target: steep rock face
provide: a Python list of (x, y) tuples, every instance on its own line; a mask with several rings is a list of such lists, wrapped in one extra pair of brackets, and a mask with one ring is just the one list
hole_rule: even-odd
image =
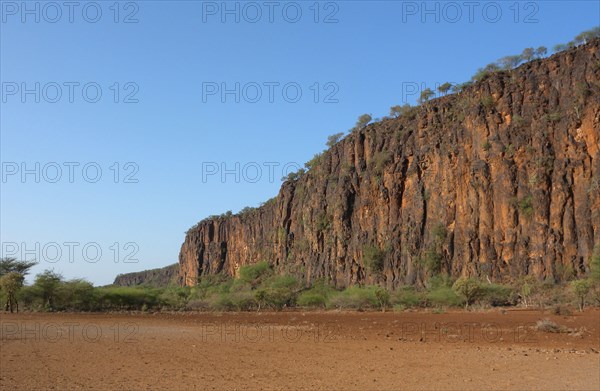
[[(594, 243), (600, 243), (600, 40), (587, 45), (525, 64), (513, 71), (496, 73), (458, 93), (428, 102), (410, 115), (373, 124), (345, 138), (324, 154), (317, 165), (299, 179), (285, 182), (276, 198), (251, 212), (203, 221), (188, 231), (179, 256), (181, 283), (192, 286), (202, 274), (226, 273), (234, 276), (241, 265), (267, 260), (279, 271), (299, 275), (308, 282), (321, 278), (339, 287), (357, 283), (376, 283), (392, 288), (407, 284), (420, 284), (436, 270), (456, 276), (469, 275), (500, 282), (528, 275), (557, 281), (586, 272)], [(377, 247), (383, 263), (380, 271), (366, 265), (364, 252)]]
[(170, 283), (177, 280), (179, 276), (179, 264), (174, 264), (161, 268), (148, 270), (137, 272), (122, 274), (117, 275), (112, 285), (123, 286), (135, 286), (142, 285), (160, 287), (166, 286)]

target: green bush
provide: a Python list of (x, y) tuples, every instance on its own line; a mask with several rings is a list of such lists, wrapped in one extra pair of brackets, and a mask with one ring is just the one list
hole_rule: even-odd
[(583, 311), (585, 305), (585, 301), (586, 297), (590, 291), (591, 288), (590, 281), (586, 280), (576, 280), (571, 282), (571, 287), (578, 299), (579, 311)]
[(326, 306), (327, 298), (323, 294), (309, 290), (309, 291), (302, 292), (299, 296), (297, 300), (297, 304), (302, 307), (314, 307), (325, 308)]
[(456, 294), (450, 287), (442, 286), (428, 292), (426, 296), (427, 302), (431, 305), (436, 307), (453, 306), (461, 306), (463, 303), (463, 299)]
[(61, 283), (57, 288), (56, 297), (56, 308), (62, 310), (87, 311), (93, 310), (97, 307), (95, 289), (92, 284), (87, 281), (79, 279), (75, 279)]
[(298, 289), (300, 284), (297, 278), (293, 276), (289, 275), (283, 275), (281, 276), (273, 276), (266, 280), (261, 284), (261, 287), (266, 287), (278, 289), (280, 288), (285, 289), (294, 290)]
[(96, 290), (99, 309), (108, 310), (140, 310), (144, 305), (147, 308), (156, 308), (160, 302), (158, 298), (161, 290), (157, 288), (131, 287), (103, 287)]
[(506, 306), (515, 304), (515, 291), (510, 287), (502, 285), (496, 284), (481, 284), (481, 300), (490, 305), (491, 306)]
[(254, 297), (258, 304), (259, 308), (265, 307), (277, 310), (283, 309), (284, 307), (293, 306), (295, 305), (295, 293), (291, 289), (283, 288), (259, 288), (254, 292)]
[(494, 98), (490, 95), (485, 95), (481, 100), (481, 104), (487, 109), (491, 109), (495, 104)]
[(413, 287), (407, 287), (397, 291), (392, 295), (391, 300), (392, 305), (396, 306), (400, 306), (406, 308), (416, 307), (420, 305), (422, 300), (421, 295), (415, 291)]
[(381, 308), (382, 306), (377, 292), (382, 288), (374, 286), (363, 287), (355, 286), (351, 286), (340, 292), (333, 294), (329, 299), (327, 303), (327, 308), (350, 309), (362, 310), (369, 308)]
[(518, 206), (520, 211), (525, 215), (529, 217), (533, 214), (534, 210), (533, 205), (533, 201), (532, 196), (526, 196), (519, 200)]
[(190, 293), (190, 288), (187, 287), (171, 286), (161, 291), (158, 297), (159, 303), (161, 307), (165, 307), (169, 309), (176, 310), (180, 310), (186, 308), (189, 299)]
[(378, 273), (383, 271), (384, 266), (384, 262), (385, 252), (379, 248), (375, 246), (371, 245), (366, 245), (362, 247), (363, 253), (363, 261), (364, 265), (370, 272), (374, 273)]
[(438, 253), (438, 252), (431, 248), (431, 249), (426, 250), (421, 259), (424, 265), (426, 270), (430, 275), (434, 276), (440, 273), (442, 269), (442, 263), (443, 259), (442, 254)]
[(238, 311), (248, 311), (257, 308), (258, 304), (256, 300), (253, 292), (248, 290), (240, 290), (229, 294), (229, 301), (230, 305)]
[(260, 284), (261, 280), (271, 275), (271, 270), (269, 265), (266, 261), (262, 261), (252, 265), (247, 265), (240, 267), (239, 274), (239, 279), (244, 282), (250, 283), (254, 286)]
[(480, 297), (481, 293), (481, 287), (480, 283), (476, 279), (464, 277), (460, 277), (453, 285), (452, 288), (456, 293), (464, 298), (465, 307), (467, 307)]

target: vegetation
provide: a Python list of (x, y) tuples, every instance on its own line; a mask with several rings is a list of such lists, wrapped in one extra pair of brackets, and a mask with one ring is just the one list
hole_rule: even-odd
[(351, 132), (354, 132), (360, 130), (364, 128), (372, 121), (372, 117), (371, 114), (364, 114), (360, 116), (359, 117), (355, 125), (351, 130)]
[(6, 298), (5, 307), (5, 311), (10, 310), (11, 314), (15, 308), (18, 313), (18, 305), (17, 294), (23, 286), (24, 279), (23, 275), (15, 272), (9, 272), (0, 277), (0, 288), (5, 294)]
[(425, 90), (421, 91), (421, 93), (419, 97), (418, 102), (421, 104), (425, 103), (431, 99), (435, 94), (430, 88), (426, 88)]
[(447, 82), (444, 83), (438, 87), (438, 91), (443, 94), (447, 94), (450, 90), (453, 87), (451, 83)]
[(330, 148), (334, 146), (336, 144), (343, 138), (344, 134), (345, 133), (340, 132), (329, 136), (328, 137), (326, 144), (328, 148)]
[(363, 254), (363, 263), (365, 267), (372, 273), (379, 273), (383, 271), (384, 265), (385, 252), (378, 247), (373, 245), (365, 245), (362, 250)]
[(30, 270), (37, 263), (34, 261), (20, 261), (15, 258), (10, 257), (0, 258), (0, 292), (5, 298), (5, 311), (9, 311), (12, 313), (14, 309), (18, 313), (18, 294), (24, 284), (24, 277), (28, 274)]
[(532, 196), (528, 196), (521, 198), (518, 203), (518, 207), (521, 212), (526, 216), (529, 217), (533, 214), (534, 210), (533, 205), (533, 200)]
[[(280, 310), (291, 307), (366, 310), (384, 310), (392, 308), (397, 311), (418, 307), (431, 308), (440, 313), (447, 307), (485, 307), (523, 305), (527, 307), (536, 302), (540, 307), (551, 306), (553, 313), (569, 314), (569, 305), (583, 310), (587, 299), (600, 282), (600, 246), (597, 246), (590, 263), (591, 270), (587, 279), (576, 280), (564, 285), (541, 283), (531, 278), (526, 278), (509, 285), (496, 284), (465, 277), (454, 280), (449, 276), (440, 272), (431, 275), (422, 287), (400, 287), (392, 292), (380, 286), (350, 286), (342, 290), (336, 289), (322, 280), (318, 280), (311, 286), (301, 282), (295, 275), (280, 274), (266, 261), (240, 267), (236, 277), (232, 278), (221, 274), (203, 276), (194, 287), (169, 286), (162, 288), (144, 286), (130, 287), (114, 286), (96, 287), (82, 279), (65, 280), (60, 274), (47, 270), (37, 275), (32, 285), (24, 286), (19, 274), (12, 272), (0, 276), (0, 295), (7, 311), (18, 308), (33, 311), (207, 311), (243, 311)], [(366, 268), (374, 273), (382, 273), (386, 251), (376, 246), (366, 245), (363, 249), (363, 261)], [(444, 228), (441, 224), (431, 232), (437, 242), (445, 237)]]
[(536, 324), (536, 329), (540, 331), (551, 333), (559, 333), (566, 332), (567, 328), (556, 323), (548, 319), (541, 319), (543, 320), (539, 320)]
[(474, 303), (477, 298), (482, 294), (481, 284), (476, 280), (472, 278), (461, 277), (453, 284), (452, 288), (456, 293), (464, 298), (465, 302), (465, 308)]
[(403, 106), (398, 105), (392, 106), (390, 109), (390, 115), (391, 117), (395, 117), (397, 118), (408, 114), (412, 111), (413, 107), (408, 104), (401, 105)]
[(317, 166), (320, 162), (322, 158), (323, 154), (324, 153), (316, 153), (311, 160), (305, 163), (305, 166), (306, 170), (310, 170)]
[(583, 311), (585, 304), (586, 298), (590, 291), (591, 287), (589, 280), (581, 279), (583, 280), (576, 280), (571, 282), (571, 286), (573, 290), (579, 301), (579, 311)]

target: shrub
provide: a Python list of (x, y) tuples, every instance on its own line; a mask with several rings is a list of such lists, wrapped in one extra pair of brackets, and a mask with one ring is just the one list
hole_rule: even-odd
[(335, 289), (329, 285), (320, 280), (315, 282), (313, 286), (309, 289), (302, 292), (299, 296), (297, 300), (297, 305), (305, 307), (325, 307), (329, 298), (336, 293)]
[(481, 287), (480, 282), (472, 278), (461, 277), (454, 283), (452, 288), (458, 295), (462, 296), (465, 300), (465, 308), (468, 308), (469, 305), (473, 303), (476, 299), (480, 297), (481, 293)]
[(536, 329), (539, 331), (547, 332), (552, 333), (559, 333), (566, 332), (569, 330), (564, 326), (558, 325), (558, 324), (548, 319), (544, 319), (542, 320), (538, 320), (536, 324)]
[(228, 304), (236, 310), (239, 311), (246, 311), (254, 309), (258, 306), (255, 296), (253, 292), (249, 290), (242, 290), (230, 293), (228, 299)]
[(522, 198), (521, 198), (518, 203), (518, 207), (521, 212), (526, 216), (530, 218), (534, 211), (533, 205), (533, 201), (532, 196), (527, 196)]
[(428, 292), (426, 296), (427, 302), (432, 305), (437, 307), (446, 306), (459, 306), (463, 304), (463, 300), (450, 287), (442, 286)]
[(147, 308), (153, 308), (157, 306), (159, 302), (159, 290), (154, 288), (132, 287), (107, 287), (103, 288), (97, 288), (97, 297), (99, 307), (104, 310), (140, 310), (145, 304)]
[(270, 275), (272, 271), (269, 265), (266, 261), (262, 261), (252, 265), (247, 265), (240, 267), (239, 272), (239, 280), (250, 284), (254, 286), (258, 285), (262, 280)]
[(442, 263), (443, 259), (442, 254), (438, 253), (433, 249), (427, 249), (423, 255), (422, 260), (427, 272), (431, 275), (435, 276), (441, 272), (442, 268)]
[(65, 309), (79, 311), (89, 311), (97, 308), (95, 287), (89, 282), (81, 279), (75, 279), (59, 284), (56, 294), (56, 308), (63, 310)]
[(302, 292), (299, 296), (297, 300), (297, 304), (302, 307), (316, 307), (325, 308), (327, 299), (323, 294), (309, 290), (309, 291)]
[(560, 112), (552, 112), (554, 113), (547, 114), (545, 117), (548, 122), (552, 123), (556, 123), (560, 121), (562, 117)]
[(594, 247), (594, 248), (590, 263), (590, 285), (593, 298), (596, 302), (597, 305), (600, 305), (600, 243)]
[(322, 158), (323, 153), (318, 153), (314, 155), (312, 159), (305, 163), (305, 166), (306, 170), (310, 170), (317, 166), (320, 162)]
[(567, 307), (559, 304), (560, 305), (556, 305), (551, 309), (552, 314), (560, 316), (568, 316), (572, 315), (572, 314), (571, 310)]
[(291, 172), (286, 175), (287, 176), (282, 177), (282, 180), (283, 182), (288, 181), (295, 181), (302, 177), (305, 173), (306, 172), (305, 169), (300, 168), (297, 172)]
[(161, 291), (158, 298), (160, 305), (166, 307), (170, 309), (179, 310), (183, 309), (187, 306), (188, 298), (190, 293), (190, 289), (186, 287), (171, 286)]
[(491, 109), (495, 104), (494, 98), (490, 95), (485, 95), (481, 100), (481, 105), (487, 109)]
[(478, 82), (482, 81), (487, 78), (490, 74), (499, 70), (500, 69), (497, 64), (493, 63), (489, 63), (486, 67), (482, 68), (480, 68), (472, 78), (473, 83), (474, 82)]
[(390, 304), (390, 293), (385, 289), (380, 287), (376, 287), (374, 291), (378, 306), (383, 312)]
[(379, 151), (374, 154), (372, 161), (373, 168), (373, 172), (377, 175), (379, 175), (383, 173), (384, 168), (387, 163), (391, 161), (391, 156), (389, 152), (387, 151)]
[(571, 287), (578, 299), (579, 311), (583, 311), (585, 304), (585, 300), (590, 290), (590, 282), (587, 280), (576, 280), (571, 282)]
[(411, 287), (407, 287), (399, 290), (392, 296), (391, 301), (392, 305), (396, 306), (400, 306), (404, 308), (416, 307), (420, 305), (421, 301), (420, 295)]
[(318, 216), (317, 221), (317, 231), (325, 231), (330, 228), (331, 219), (326, 213), (322, 213)]
[(266, 307), (278, 310), (288, 306), (293, 306), (295, 303), (295, 299), (294, 301), (295, 294), (292, 290), (284, 288), (259, 288), (254, 292), (254, 297), (258, 304), (258, 308)]
[(481, 299), (491, 306), (506, 306), (514, 304), (514, 290), (510, 287), (498, 284), (489, 283), (491, 284), (481, 284)]
[(327, 303), (327, 307), (342, 309), (351, 309), (362, 310), (368, 308), (381, 308), (376, 292), (378, 288), (373, 286), (365, 287), (352, 286), (331, 296)]
[(384, 262), (385, 252), (377, 247), (373, 245), (366, 245), (362, 247), (363, 257), (363, 264), (370, 272), (375, 273), (379, 273), (383, 270), (384, 266)]

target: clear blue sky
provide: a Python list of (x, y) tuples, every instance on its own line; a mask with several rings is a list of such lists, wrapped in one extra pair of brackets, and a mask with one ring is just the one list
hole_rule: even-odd
[[(4, 256), (17, 252), (16, 257), (41, 260), (33, 274), (50, 267), (69, 278), (83, 277), (97, 284), (110, 283), (116, 274), (163, 266), (176, 262), (185, 230), (206, 216), (257, 205), (277, 194), (285, 163), (302, 164), (323, 149), (327, 135), (351, 128), (359, 114), (387, 115), (389, 106), (416, 99), (401, 92), (415, 83), (435, 87), (436, 83), (466, 81), (481, 66), (507, 55), (520, 53), (523, 48), (567, 42), (580, 32), (600, 24), (600, 2), (594, 1), (477, 2), (472, 14), (463, 2), (427, 2), (428, 15), (421, 2), (383, 1), (353, 1), (321, 2), (316, 16), (314, 2), (275, 2), (272, 15), (264, 2), (238, 3), (239, 14), (222, 14), (223, 2), (179, 1), (120, 2), (117, 15), (114, 1), (82, 2), (72, 9), (29, 0), (26, 13), (21, 2), (1, 2), (0, 68), (2, 85), (1, 120), (1, 158), (3, 165), (0, 236)], [(240, 162), (240, 182), (233, 175), (202, 175), (224, 162), (232, 172)], [(234, 94), (212, 93), (223, 84), (230, 90), (240, 83), (240, 102), (236, 104)], [(39, 82), (39, 104), (34, 93), (22, 95), (22, 88), (33, 90)], [(39, 162), (39, 184), (34, 174), (20, 175), (23, 168), (35, 171)], [(270, 163), (276, 163), (273, 182), (268, 176)], [(131, 251), (138, 263), (122, 262)], [(103, 176), (92, 184), (99, 166)], [(103, 96), (93, 104), (98, 86)], [(138, 183), (124, 183), (128, 173)], [(98, 246), (103, 254), (92, 264)], [(293, 103), (298, 86), (303, 96)], [(289, 82), (287, 93), (284, 98), (281, 87)], [(113, 183), (117, 165), (121, 176)], [(228, 1), (227, 7), (234, 10), (237, 3)], [(115, 260), (115, 241), (121, 249)], [(255, 180), (258, 164), (263, 175)], [(57, 165), (63, 175), (56, 181)], [(257, 84), (263, 94), (256, 99)], [(87, 259), (81, 252), (87, 243)], [(68, 177), (71, 162), (74, 178)]]

